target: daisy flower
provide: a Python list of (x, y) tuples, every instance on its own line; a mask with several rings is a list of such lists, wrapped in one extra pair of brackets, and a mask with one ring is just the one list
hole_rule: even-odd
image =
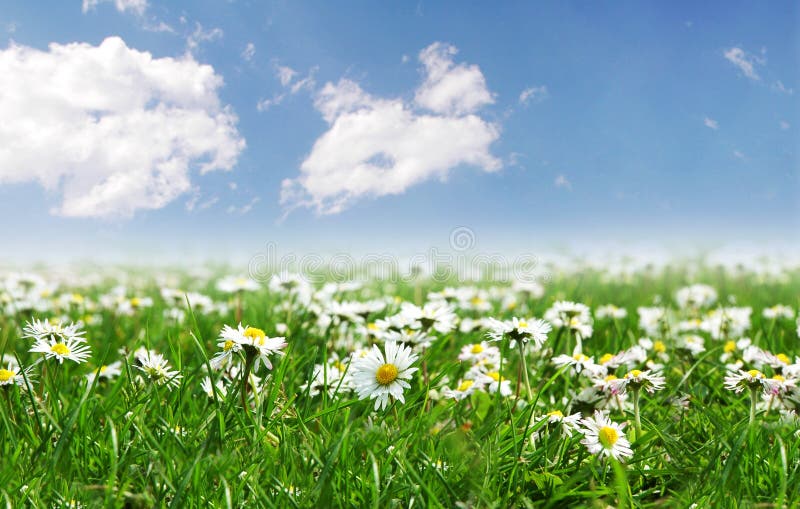
[(0, 368), (0, 387), (5, 386), (16, 385), (20, 387), (25, 387), (25, 380), (20, 367), (14, 364), (9, 363), (5, 369)]
[(580, 442), (586, 446), (590, 453), (600, 456), (612, 457), (617, 460), (621, 461), (627, 457), (632, 457), (633, 453), (630, 447), (630, 443), (627, 439), (623, 430), (625, 424), (620, 424), (613, 422), (601, 412), (595, 412), (593, 417), (581, 420), (581, 426), (580, 431), (584, 434), (584, 439)]
[(739, 393), (748, 388), (753, 389), (766, 387), (766, 376), (758, 370), (753, 369), (748, 371), (741, 370), (724, 378), (725, 388), (734, 391), (735, 393)]
[(404, 403), (403, 390), (411, 387), (408, 380), (418, 368), (410, 366), (419, 358), (406, 346), (398, 346), (394, 341), (389, 341), (384, 344), (385, 355), (375, 344), (364, 357), (354, 356), (351, 366), (353, 385), (360, 399), (370, 398), (375, 400), (374, 410), (385, 409), (389, 402), (389, 396)]
[(98, 369), (86, 375), (89, 384), (91, 385), (95, 380), (95, 378), (110, 380), (122, 374), (121, 367), (121, 361), (116, 361), (108, 365), (103, 365)]
[(546, 418), (548, 425), (558, 425), (563, 433), (571, 438), (573, 431), (580, 431), (579, 423), (581, 419), (581, 414), (577, 413), (567, 416), (564, 415), (562, 411), (558, 410), (549, 411), (541, 420)]
[(442, 390), (442, 395), (446, 398), (450, 398), (459, 401), (466, 398), (478, 390), (482, 390), (483, 384), (475, 380), (469, 379), (460, 380), (458, 386), (454, 389), (446, 388)]
[(85, 362), (91, 355), (91, 351), (88, 345), (83, 344), (83, 338), (63, 337), (56, 335), (50, 335), (37, 339), (29, 351), (32, 352), (45, 354), (46, 358), (55, 358), (61, 364), (65, 359), (70, 360), (79, 364)]
[(30, 322), (27, 322), (23, 330), (23, 337), (31, 339), (38, 340), (49, 338), (62, 343), (69, 341), (80, 342), (86, 342), (85, 338), (81, 337), (86, 333), (81, 330), (80, 324), (71, 323), (63, 326), (62, 322), (51, 322), (47, 320), (40, 320), (34, 319)]
[(214, 392), (216, 392), (218, 397), (223, 398), (227, 397), (227, 392), (226, 388), (222, 379), (217, 380), (215, 384), (207, 375), (201, 382), (201, 388), (206, 395), (210, 398), (214, 399)]
[(663, 389), (665, 385), (665, 378), (648, 370), (643, 371), (636, 369), (629, 371), (621, 380), (620, 387), (623, 392), (626, 386), (629, 386), (635, 390), (643, 389), (650, 393)]
[(589, 357), (581, 353), (577, 353), (571, 356), (563, 354), (553, 358), (553, 362), (557, 367), (561, 367), (567, 365), (573, 366), (574, 370), (579, 375), (582, 371), (592, 377), (598, 377), (605, 376), (607, 372), (606, 368), (601, 365), (595, 363), (593, 357)]
[(162, 355), (152, 352), (147, 352), (147, 355), (139, 359), (141, 364), (134, 366), (143, 372), (149, 381), (157, 385), (166, 385), (169, 390), (179, 386), (182, 375), (176, 370), (171, 370), (168, 361)]
[(493, 394), (499, 391), (501, 396), (506, 397), (510, 396), (513, 392), (510, 385), (510, 381), (504, 377), (500, 375), (500, 373), (496, 371), (490, 371), (485, 373), (481, 373), (476, 379), (477, 382), (483, 385), (490, 394)]
[(281, 349), (285, 348), (287, 344), (284, 337), (268, 337), (262, 329), (248, 326), (244, 328), (240, 323), (236, 329), (227, 325), (222, 329), (219, 345), (223, 350), (216, 355), (212, 360), (217, 367), (224, 364), (233, 353), (244, 350), (247, 355), (257, 356), (254, 368), (258, 370), (259, 362), (263, 362), (267, 369), (272, 369), (272, 364), (268, 357), (273, 354), (282, 354)]
[(216, 287), (220, 292), (227, 293), (235, 293), (245, 291), (255, 291), (260, 288), (259, 284), (247, 277), (241, 276), (225, 276), (217, 282)]
[(411, 322), (411, 327), (417, 329), (421, 329), (425, 331), (432, 329), (442, 334), (446, 334), (456, 328), (457, 317), (450, 305), (440, 302), (434, 302), (427, 303), (421, 308), (410, 303), (404, 302), (401, 308), (401, 314), (407, 321)]
[(595, 313), (597, 318), (604, 319), (604, 318), (619, 319), (623, 319), (627, 317), (627, 310), (624, 308), (620, 308), (612, 304), (609, 304), (601, 306), (597, 308)]
[(547, 322), (543, 320), (530, 318), (528, 319), (522, 319), (515, 317), (510, 320), (502, 321), (494, 319), (490, 319), (488, 325), (490, 330), (488, 334), (492, 341), (498, 341), (507, 336), (511, 341), (511, 347), (515, 347), (518, 340), (524, 344), (531, 340), (535, 344), (536, 348), (540, 348), (547, 339), (547, 334), (552, 330), (552, 326)]
[(461, 361), (471, 362), (474, 363), (488, 357), (493, 357), (499, 354), (499, 349), (493, 346), (489, 346), (487, 342), (483, 341), (482, 342), (473, 344), (466, 345), (462, 347), (458, 358)]
[(782, 304), (778, 304), (771, 307), (763, 309), (762, 315), (765, 319), (769, 319), (774, 320), (781, 318), (782, 319), (790, 319), (794, 318), (795, 314), (793, 308)]

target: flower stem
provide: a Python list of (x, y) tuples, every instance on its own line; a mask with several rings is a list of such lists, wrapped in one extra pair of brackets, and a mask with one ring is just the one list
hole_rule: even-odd
[(247, 403), (247, 392), (248, 382), (250, 374), (256, 355), (252, 353), (248, 353), (246, 358), (245, 365), (243, 372), (241, 386), (241, 401), (246, 413), (250, 414), (249, 413), (249, 407)]
[(528, 400), (532, 399), (532, 392), (529, 379), (528, 368), (524, 351), (524, 344), (522, 341), (518, 341), (518, 344), (520, 355), (521, 370), (523, 371)]
[(635, 422), (636, 436), (637, 440), (641, 435), (641, 431), (640, 408), (639, 404), (640, 396), (640, 389), (632, 389)]
[(750, 426), (754, 425), (756, 414), (756, 407), (758, 399), (758, 388), (751, 388), (750, 391), (751, 400), (751, 404), (749, 422)]

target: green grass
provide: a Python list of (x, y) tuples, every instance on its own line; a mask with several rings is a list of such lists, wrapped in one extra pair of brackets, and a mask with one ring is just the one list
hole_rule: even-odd
[[(43, 362), (36, 366), (33, 394), (8, 386), (0, 388), (0, 498), (10, 507), (54, 507), (73, 500), (89, 507), (611, 507), (797, 507), (800, 502), (800, 447), (797, 424), (782, 424), (775, 411), (757, 417), (755, 427), (748, 426), (749, 397), (723, 389), (724, 365), (719, 359), (724, 344), (706, 338), (706, 352), (695, 357), (673, 350), (674, 333), (665, 338), (670, 359), (664, 369), (666, 389), (642, 396), (642, 433), (633, 443), (634, 456), (620, 466), (589, 455), (578, 433), (570, 438), (531, 416), (557, 409), (567, 412), (576, 393), (590, 382), (553, 366), (548, 357), (532, 354), (529, 363), (534, 404), (515, 404), (515, 400), (479, 392), (464, 401), (432, 400), (418, 371), (403, 405), (396, 401), (386, 411), (372, 412), (372, 401), (359, 401), (352, 395), (310, 397), (302, 388), (315, 366), (332, 354), (333, 337), (314, 329), (309, 309), (296, 305), (291, 312), (274, 309), (284, 298), (265, 290), (244, 294), (242, 322), (275, 333), (277, 323), (288, 324), (286, 356), (274, 358), (274, 369), (257, 373), (265, 379), (257, 407), (247, 413), (233, 387), (226, 398), (210, 399), (200, 390), (200, 381), (208, 374), (221, 326), (234, 323), (234, 299), (228, 314), (189, 312), (182, 324), (163, 317), (164, 303), (152, 281), (128, 290), (154, 299), (155, 305), (127, 317), (98, 309), (99, 320), (85, 328), (94, 355), (88, 364)], [(632, 346), (643, 334), (638, 330), (636, 306), (651, 305), (657, 296), (670, 304), (675, 291), (690, 280), (685, 270), (674, 270), (616, 279), (594, 271), (558, 276), (548, 283), (544, 297), (517, 305), (539, 318), (555, 300), (570, 299), (593, 307), (610, 302), (628, 309), (628, 318), (617, 322), (596, 320), (593, 337), (584, 341), (584, 350), (595, 357)], [(761, 309), (781, 302), (798, 308), (800, 274), (792, 272), (778, 282), (751, 273), (704, 269), (692, 279), (715, 287), (723, 304), (733, 295), (737, 305), (754, 308), (749, 337), (762, 349), (800, 356), (795, 321), (771, 322), (761, 319)], [(148, 345), (164, 354), (183, 376), (177, 389), (133, 383), (138, 371), (126, 361), (121, 377), (88, 385), (85, 375), (97, 366), (121, 359), (118, 349)], [(447, 377), (452, 387), (467, 369), (456, 360), (460, 347), (484, 339), (485, 332), (441, 334), (425, 355), (431, 389)], [(66, 314), (75, 321), (88, 313), (78, 305), (58, 312), (0, 314), (0, 349), (29, 367), (37, 360), (20, 331), (26, 320)], [(394, 288), (391, 293), (411, 302), (445, 284), (422, 281)], [(503, 343), (504, 374), (516, 387), (518, 354)], [(184, 286), (227, 301), (210, 283), (179, 275)], [(386, 293), (384, 284), (373, 282), (345, 298), (364, 299)], [(73, 289), (95, 302), (113, 282)], [(515, 313), (495, 305), (489, 316), (510, 317)], [(612, 419), (619, 423), (634, 417), (612, 410)], [(674, 403), (679, 396), (688, 396), (688, 409)], [(546, 346), (554, 345), (555, 331)]]

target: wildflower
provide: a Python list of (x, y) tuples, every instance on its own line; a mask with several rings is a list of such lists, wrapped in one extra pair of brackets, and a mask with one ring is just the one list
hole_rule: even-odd
[(785, 305), (778, 304), (771, 307), (763, 309), (762, 316), (766, 319), (776, 320), (779, 319), (785, 319), (790, 320), (794, 318), (795, 314), (794, 310), (790, 307)]
[(643, 389), (649, 393), (653, 393), (664, 388), (665, 378), (648, 370), (643, 371), (635, 369), (627, 373), (621, 380), (620, 386), (622, 391), (624, 391), (626, 386), (629, 386), (633, 389), (638, 390)]
[(761, 388), (766, 386), (766, 376), (758, 370), (753, 369), (748, 371), (741, 370), (724, 378), (725, 388), (734, 391), (735, 393), (739, 393), (748, 388), (751, 389)]
[(454, 399), (458, 401), (464, 399), (478, 390), (483, 389), (483, 384), (471, 379), (465, 379), (459, 382), (458, 386), (454, 389), (447, 388), (443, 389), (442, 394), (444, 397)]
[(25, 387), (25, 380), (20, 367), (14, 364), (9, 363), (6, 368), (0, 368), (0, 386), (5, 386), (16, 385), (20, 387)]
[(268, 357), (273, 354), (282, 354), (281, 350), (287, 346), (286, 342), (284, 337), (268, 337), (262, 329), (251, 327), (243, 327), (240, 323), (236, 329), (227, 325), (222, 329), (220, 340), (218, 344), (222, 349), (212, 360), (214, 366), (223, 365), (233, 353), (243, 350), (249, 356), (256, 356), (255, 370), (258, 370), (259, 362), (263, 362), (267, 369), (272, 369), (272, 364)]
[(627, 317), (627, 310), (624, 308), (620, 308), (612, 304), (607, 305), (599, 306), (596, 310), (595, 314), (597, 318), (623, 319)]
[(222, 379), (220, 379), (213, 383), (210, 377), (206, 376), (201, 382), (201, 388), (206, 395), (210, 398), (214, 399), (214, 393), (216, 392), (218, 397), (223, 398), (227, 397), (227, 390)]
[(95, 382), (95, 378), (110, 380), (122, 374), (120, 361), (116, 361), (108, 365), (103, 365), (98, 369), (86, 375), (89, 385)]
[(700, 284), (695, 284), (679, 289), (676, 293), (675, 299), (681, 309), (690, 309), (705, 308), (714, 304), (718, 297), (715, 289), (708, 285)]
[(458, 359), (461, 361), (472, 362), (474, 363), (479, 361), (488, 357), (493, 357), (499, 354), (499, 349), (493, 346), (489, 346), (487, 342), (483, 341), (482, 342), (473, 344), (466, 345), (462, 347)]
[(551, 324), (543, 320), (531, 318), (523, 319), (515, 317), (510, 320), (502, 321), (494, 319), (490, 319), (488, 325), (490, 330), (488, 334), (492, 341), (498, 341), (505, 337), (510, 339), (512, 348), (516, 346), (516, 342), (519, 341), (524, 344), (530, 341), (533, 342), (536, 348), (541, 348), (547, 338), (548, 333), (552, 330)]
[(225, 276), (217, 282), (216, 287), (220, 292), (227, 293), (235, 293), (245, 291), (257, 291), (260, 287), (257, 283), (248, 277), (240, 276)]
[(457, 317), (453, 311), (452, 307), (446, 304), (434, 301), (426, 304), (421, 308), (409, 303), (403, 303), (400, 314), (410, 323), (411, 328), (418, 329), (425, 331), (432, 329), (442, 334), (446, 334), (456, 328)]
[(384, 344), (385, 355), (375, 344), (364, 357), (354, 357), (351, 365), (353, 385), (360, 399), (370, 398), (375, 400), (375, 410), (387, 408), (390, 396), (404, 403), (403, 390), (411, 387), (408, 381), (417, 368), (410, 365), (419, 358), (407, 346), (398, 346), (394, 341), (389, 341)]
[(76, 342), (86, 342), (83, 336), (85, 332), (81, 330), (80, 324), (71, 323), (63, 326), (62, 322), (51, 322), (47, 320), (40, 320), (34, 319), (30, 322), (27, 322), (23, 330), (23, 337), (30, 339), (39, 340), (47, 338), (59, 343), (65, 343), (69, 341)]
[(617, 460), (621, 461), (627, 457), (632, 457), (633, 453), (630, 447), (630, 443), (627, 439), (623, 430), (625, 424), (620, 424), (612, 422), (607, 416), (600, 412), (595, 412), (594, 416), (580, 421), (582, 426), (580, 430), (583, 434), (585, 438), (580, 442), (585, 445), (590, 453), (600, 456), (612, 457)]
[(78, 339), (74, 337), (63, 337), (54, 334), (37, 339), (29, 351), (39, 353), (45, 354), (46, 358), (55, 358), (61, 364), (65, 359), (70, 360), (79, 364), (84, 362), (92, 355), (89, 346), (85, 345), (82, 338)]
[(160, 354), (153, 352), (147, 352), (147, 354), (139, 359), (141, 365), (134, 366), (144, 373), (148, 380), (157, 385), (166, 385), (169, 390), (171, 390), (179, 385), (182, 375), (176, 370), (171, 370), (168, 361)]
[(580, 431), (579, 423), (581, 419), (581, 414), (577, 413), (567, 416), (565, 416), (561, 410), (554, 410), (547, 413), (544, 417), (547, 421), (549, 425), (558, 425), (563, 433), (571, 438), (573, 432)]
[[(496, 371), (489, 371), (482, 374), (476, 378), (476, 381), (486, 388), (489, 393), (493, 394), (499, 391), (501, 396), (506, 397), (510, 396), (513, 392), (510, 385), (510, 381), (504, 377), (500, 375), (500, 373)], [(467, 376), (471, 375), (467, 372)]]
[(577, 353), (571, 356), (563, 354), (553, 358), (553, 363), (559, 367), (567, 365), (573, 366), (574, 370), (578, 375), (582, 372), (588, 373), (592, 377), (596, 377), (605, 376), (606, 372), (606, 368), (601, 365), (595, 363), (593, 357), (589, 357), (581, 353)]

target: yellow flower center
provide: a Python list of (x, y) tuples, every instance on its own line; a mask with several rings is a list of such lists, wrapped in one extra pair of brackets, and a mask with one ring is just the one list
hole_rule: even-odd
[(255, 345), (257, 341), (259, 345), (264, 345), (264, 339), (266, 335), (264, 331), (258, 328), (251, 327), (247, 327), (244, 332), (244, 336), (249, 338)]
[(727, 341), (725, 344), (723, 349), (725, 353), (731, 353), (735, 351), (736, 349), (736, 343), (733, 341)]
[(51, 351), (56, 354), (60, 356), (68, 356), (70, 353), (70, 349), (63, 343), (57, 343), (52, 346), (51, 347)]
[(655, 341), (653, 345), (653, 350), (658, 353), (663, 353), (666, 351), (666, 347), (664, 343), (661, 341)]
[(782, 381), (780, 382), (785, 381), (785, 379), (782, 375), (777, 374), (773, 376), (773, 380)]
[(607, 382), (615, 380), (617, 380), (617, 376), (610, 374), (611, 375), (607, 375), (604, 380)]
[(521, 321), (519, 322), (518, 323), (518, 328), (526, 328), (528, 327), (528, 323), (525, 321)]
[(563, 418), (564, 416), (561, 410), (554, 410), (547, 413), (547, 416), (554, 417)]
[(484, 348), (479, 344), (473, 344), (471, 350), (469, 351), (473, 354), (478, 354), (483, 352)]
[(397, 367), (393, 364), (386, 363), (380, 366), (376, 372), (376, 381), (381, 385), (388, 385), (395, 381), (398, 375), (398, 371)]
[(107, 371), (108, 367), (107, 365), (103, 365), (102, 367), (101, 365), (99, 372), (101, 373), (105, 373)]
[(5, 369), (0, 369), (0, 382), (7, 382), (12, 379), (15, 375), (15, 372)]
[(474, 305), (479, 305), (483, 303), (485, 301), (481, 298), (479, 297), (475, 297), (471, 299), (471, 303)]
[(231, 350), (234, 346), (235, 345), (234, 341), (230, 340), (226, 340), (223, 346), (223, 350), (226, 351), (227, 351)]
[(339, 361), (335, 361), (334, 363), (333, 361), (333, 366), (341, 372), (342, 372), (346, 371), (346, 367), (343, 363)]
[(612, 447), (619, 439), (619, 434), (615, 428), (608, 426), (604, 426), (599, 430), (598, 437), (601, 444), (607, 449)]
[(626, 376), (626, 378), (637, 378), (642, 375), (642, 371), (635, 369), (633, 370), (631, 370)]
[(607, 353), (600, 357), (599, 362), (600, 364), (604, 364), (610, 361), (613, 357), (614, 356), (610, 353)]
[(749, 370), (748, 373), (751, 377), (756, 378), (765, 378), (765, 375), (758, 370), (752, 369), (754, 370)]
[(788, 356), (786, 354), (782, 353), (778, 353), (776, 356), (778, 360), (782, 362), (784, 364), (790, 364), (790, 360)]
[(367, 326), (367, 329), (373, 331), (379, 330), (378, 326), (373, 322), (369, 322)]
[(573, 355), (574, 360), (581, 362), (587, 361), (589, 359), (588, 356), (578, 353), (580, 354), (577, 354)]
[(465, 380), (458, 386), (457, 391), (462, 392), (464, 392), (468, 390), (474, 383), (472, 380)]
[(133, 298), (131, 298), (130, 301), (131, 306), (135, 308), (140, 306), (141, 305), (141, 301), (139, 298), (135, 297)]
[(74, 303), (79, 304), (83, 302), (84, 298), (81, 294), (75, 293), (74, 292), (71, 296), (71, 301)]
[(489, 372), (485, 374), (494, 380), (494, 381), (499, 382), (501, 378), (500, 374), (497, 372)]

